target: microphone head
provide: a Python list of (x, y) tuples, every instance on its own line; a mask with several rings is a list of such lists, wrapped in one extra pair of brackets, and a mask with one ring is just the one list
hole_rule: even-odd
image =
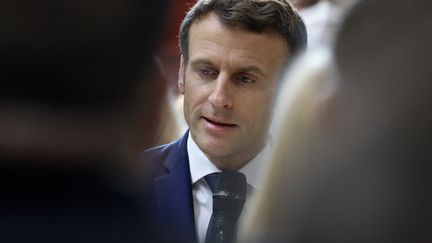
[(246, 177), (242, 173), (235, 171), (224, 171), (219, 174), (219, 178), (215, 186), (215, 190), (213, 196), (213, 211), (218, 212), (223, 212), (238, 217), (241, 213), (243, 206), (245, 202), (247, 185)]
[(219, 177), (215, 186), (215, 190), (214, 193), (217, 194), (229, 194), (226, 196), (231, 196), (240, 197), (244, 198), (246, 194), (247, 182), (245, 175), (237, 171), (224, 171), (219, 174)]

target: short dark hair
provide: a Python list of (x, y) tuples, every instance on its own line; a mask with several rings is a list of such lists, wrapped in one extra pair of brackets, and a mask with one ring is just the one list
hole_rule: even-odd
[(307, 46), (307, 35), (305, 26), (301, 18), (287, 0), (199, 0), (188, 12), (181, 25), (179, 37), (180, 41), (180, 50), (185, 59), (188, 59), (188, 53), (189, 31), (192, 24), (195, 20), (211, 12), (216, 14), (224, 25), (229, 26), (235, 26), (252, 32), (261, 33), (268, 31), (278, 33), (286, 40), (292, 54), (296, 54)]

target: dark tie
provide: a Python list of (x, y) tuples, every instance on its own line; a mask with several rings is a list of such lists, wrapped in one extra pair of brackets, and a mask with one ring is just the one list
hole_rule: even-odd
[(246, 178), (242, 173), (235, 171), (226, 171), (224, 172), (208, 174), (205, 178), (213, 193), (213, 210), (209, 225), (207, 230), (205, 243), (232, 243), (235, 237), (237, 226), (237, 222), (243, 208), (245, 202), (247, 183)]

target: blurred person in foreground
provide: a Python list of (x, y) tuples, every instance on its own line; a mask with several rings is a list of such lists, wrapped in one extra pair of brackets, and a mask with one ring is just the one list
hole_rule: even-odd
[[(280, 135), (274, 141), (278, 144), (273, 154), (264, 187), (246, 218), (241, 237), (243, 242), (432, 242), (432, 192), (431, 161), (432, 119), (430, 94), (432, 71), (429, 64), (432, 54), (428, 49), (432, 39), (432, 17), (429, 12), (432, 2), (425, 0), (403, 1), (385, 0), (379, 1), (365, 0), (359, 2), (348, 14), (338, 33), (334, 55), (334, 66), (339, 77), (339, 85), (333, 92), (323, 93), (324, 87), (331, 88), (331, 78), (318, 80), (308, 79), (299, 85), (296, 94), (283, 108), (284, 112), (280, 122)], [(332, 74), (331, 55), (316, 71)], [(294, 143), (298, 147), (290, 147)]]
[[(232, 242), (235, 237), (236, 221), (241, 213), (245, 199), (249, 198), (251, 190), (259, 188), (260, 174), (270, 148), (268, 129), (271, 118), (273, 99), (278, 88), (279, 75), (285, 64), (306, 47), (306, 32), (303, 22), (287, 1), (281, 0), (238, 0), (234, 1), (222, 0), (203, 0), (197, 2), (187, 14), (180, 28), (181, 63), (178, 86), (180, 93), (184, 95), (184, 113), (189, 129), (185, 135), (175, 142), (145, 151), (142, 157), (155, 163), (154, 197), (152, 208), (156, 223), (156, 228), (165, 238), (165, 242)], [(217, 220), (221, 213), (229, 217)], [(216, 239), (219, 235), (222, 239)]]
[(150, 80), (146, 75), (164, 15), (166, 1), (115, 0), (102, 2), (96, 1), (65, 1), (45, 0), (34, 3), (18, 0), (0, 2), (0, 71), (0, 242), (143, 242), (151, 239), (143, 209), (142, 180), (146, 165), (135, 161), (137, 151), (152, 140), (159, 99), (164, 87)]

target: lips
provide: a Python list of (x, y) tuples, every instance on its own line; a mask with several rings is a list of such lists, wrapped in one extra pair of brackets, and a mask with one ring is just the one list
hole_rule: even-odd
[(235, 127), (238, 125), (234, 124), (225, 122), (212, 118), (203, 117), (206, 121), (214, 125), (222, 127)]

